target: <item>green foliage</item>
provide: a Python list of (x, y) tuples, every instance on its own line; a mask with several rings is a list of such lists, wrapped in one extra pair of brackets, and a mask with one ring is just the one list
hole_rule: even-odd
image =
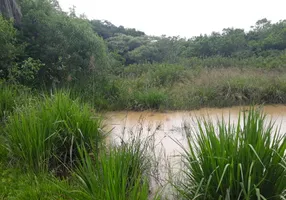
[(18, 111), (11, 115), (6, 125), (5, 131), (8, 142), (8, 148), (11, 154), (11, 159), (14, 160), (23, 167), (36, 171), (51, 171), (60, 176), (66, 176), (68, 172), (74, 165), (79, 156), (76, 145), (82, 145), (87, 149), (96, 148), (97, 150), (103, 141), (104, 136), (101, 130), (101, 119), (93, 117), (92, 109), (88, 106), (79, 104), (78, 100), (72, 100), (67, 93), (58, 92), (50, 97), (46, 97), (43, 99), (36, 100), (31, 104), (18, 109)]
[(286, 159), (285, 155), (286, 151), (286, 139), (274, 127), (273, 123), (266, 123), (265, 116), (252, 108), (247, 113), (243, 113), (238, 120), (236, 125), (228, 124), (223, 121), (218, 122), (216, 130), (214, 123), (205, 119), (197, 119), (198, 127), (195, 131), (191, 129), (189, 125), (185, 125), (186, 136), (188, 141), (188, 145), (184, 150), (184, 168), (183, 172), (184, 176), (179, 185), (174, 185), (182, 199), (260, 199), (279, 199), (286, 188), (286, 170), (285, 165)]
[(108, 39), (108, 38), (116, 36), (117, 34), (121, 34), (133, 36), (133, 37), (144, 36), (145, 34), (144, 32), (138, 31), (134, 29), (125, 28), (122, 26), (117, 27), (117, 26), (106, 20), (91, 20), (90, 23), (92, 27), (93, 30), (100, 36), (104, 39)]
[(150, 162), (147, 156), (147, 151), (148, 143), (138, 139), (139, 138), (131, 138), (128, 144), (122, 141), (120, 146), (112, 146), (100, 153), (99, 157), (97, 157), (97, 151), (90, 153), (80, 146), (79, 145), (79, 150), (81, 153), (81, 162), (76, 173), (81, 184), (82, 189), (84, 190), (86, 195), (85, 199), (96, 199), (103, 200), (107, 199), (122, 200), (127, 199), (131, 200), (135, 199), (142, 200), (148, 199), (149, 193), (149, 178)]
[(0, 53), (0, 79), (7, 78), (8, 74), (9, 67), (14, 64), (16, 58), (22, 51), (22, 46), (18, 45), (17, 36), (17, 32), (13, 25), (12, 21), (5, 20), (0, 13), (0, 46), (1, 44)]
[(154, 45), (150, 44), (148, 45), (143, 45), (129, 52), (128, 51), (128, 56), (130, 59), (132, 64), (133, 63), (141, 63), (148, 62), (150, 63), (155, 62), (159, 62), (163, 61), (160, 58), (159, 49)]
[(10, 69), (9, 72), (9, 79), (10, 81), (14, 81), (20, 83), (24, 85), (32, 85), (34, 82), (39, 70), (40, 69), (45, 66), (40, 60), (34, 60), (34, 59), (29, 57), (29, 58), (23, 61), (23, 63), (19, 64), (17, 64)]
[[(276, 23), (272, 23), (266, 19), (262, 19), (257, 21), (256, 25), (248, 32), (246, 32), (242, 29), (228, 28), (224, 28), (221, 33), (214, 32), (210, 35), (202, 35), (191, 38), (187, 40), (179, 37), (167, 37), (164, 35), (159, 37), (140, 35), (132, 35), (122, 34), (119, 30), (117, 34), (109, 35), (107, 41), (109, 49), (120, 54), (125, 60), (125, 65), (136, 63), (143, 63), (147, 62), (152, 63), (156, 62), (163, 63), (177, 63), (181, 60), (196, 57), (201, 58), (218, 57), (222, 57), (226, 59), (230, 57), (239, 59), (247, 59), (251, 57), (255, 58), (261, 56), (264, 58), (271, 56), (267, 53), (275, 50), (277, 55), (286, 48), (285, 37), (286, 20), (282, 20)], [(113, 26), (106, 26), (111, 28)]]
[(21, 2), (23, 15), (22, 24), (22, 41), (28, 43), (25, 53), (30, 57), (36, 60), (40, 60), (44, 64), (39, 71), (37, 79), (40, 83), (44, 82), (48, 86), (55, 84), (63, 85), (72, 80), (76, 81), (82, 77), (88, 77), (101, 73), (108, 66), (107, 59), (107, 52), (102, 39), (95, 34), (87, 20), (69, 16), (60, 10), (57, 6), (53, 5), (51, 1), (45, 0), (39, 0), (35, 1), (31, 0), (26, 0)]

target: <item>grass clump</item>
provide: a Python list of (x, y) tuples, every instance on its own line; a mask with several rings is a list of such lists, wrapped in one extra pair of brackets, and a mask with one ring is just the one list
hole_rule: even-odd
[(228, 124), (222, 121), (217, 125), (205, 119), (197, 121), (199, 128), (195, 131), (191, 131), (185, 126), (188, 142), (187, 148), (184, 148), (184, 178), (175, 187), (179, 193), (180, 199), (224, 199), (228, 200), (241, 199), (249, 200), (256, 199), (281, 199), (284, 191), (284, 197), (285, 199), (286, 181), (286, 170), (285, 166), (286, 162), (286, 138), (279, 134), (278, 130), (274, 128), (273, 122), (265, 123), (265, 115), (251, 108), (248, 114), (242, 114), (236, 125)]
[(101, 130), (101, 119), (93, 117), (92, 109), (87, 105), (78, 103), (78, 100), (72, 100), (67, 93), (59, 92), (49, 97), (44, 97), (44, 99), (36, 100), (31, 104), (21, 107), (15, 113), (10, 116), (4, 129), (8, 144), (7, 149), (9, 150), (11, 159), (16, 161), (24, 167), (36, 171), (51, 171), (60, 176), (65, 176), (69, 169), (73, 167), (79, 156), (77, 149), (77, 144), (83, 145), (86, 149), (97, 148), (102, 143), (104, 136)]
[(80, 146), (81, 158), (81, 162), (76, 173), (77, 176), (80, 181), (82, 190), (85, 191), (85, 199), (94, 199), (103, 200), (108, 199), (119, 200), (148, 199), (149, 193), (149, 178), (150, 162), (146, 155), (147, 143), (137, 139), (127, 143), (122, 142), (120, 146), (112, 146), (108, 149), (102, 151), (98, 159), (94, 159), (95, 152), (90, 153)]

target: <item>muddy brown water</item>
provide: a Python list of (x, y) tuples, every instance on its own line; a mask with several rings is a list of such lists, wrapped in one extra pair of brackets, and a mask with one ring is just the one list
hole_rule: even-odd
[[(182, 128), (184, 121), (190, 122), (191, 126), (196, 126), (195, 118), (204, 116), (213, 121), (221, 120), (223, 118), (227, 123), (230, 119), (232, 123), (236, 123), (241, 112), (246, 112), (250, 108), (237, 106), (236, 107), (224, 108), (207, 108), (190, 111), (177, 111), (155, 112), (150, 111), (136, 112), (130, 111), (110, 112), (105, 114), (105, 123), (108, 129), (112, 129), (111, 134), (111, 139), (116, 142), (118, 142), (120, 138), (128, 139), (131, 134), (141, 133), (142, 138), (147, 137), (152, 134), (154, 134), (155, 142), (154, 144), (156, 148), (154, 150), (156, 158), (161, 161), (160, 173), (159, 178), (165, 177), (168, 170), (167, 166), (172, 166), (172, 168), (177, 168), (173, 166), (178, 166), (176, 157), (182, 152), (182, 148), (178, 143), (182, 144), (183, 146), (187, 143), (183, 133)], [(274, 121), (277, 126), (281, 124), (280, 134), (285, 134), (286, 130), (286, 105), (264, 105), (257, 108), (262, 109), (266, 116), (267, 121), (271, 120)]]
[[(176, 111), (156, 112), (148, 111), (138, 112), (130, 111), (110, 112), (105, 115), (106, 119), (105, 123), (107, 124), (109, 129), (112, 129), (111, 136), (115, 139), (122, 136), (124, 131), (127, 138), (131, 130), (133, 133), (142, 130), (143, 136), (155, 132), (156, 137), (156, 141), (162, 143), (168, 154), (181, 148), (177, 144), (174, 140), (183, 140), (182, 130), (182, 126), (185, 121), (191, 122), (192, 126), (196, 126), (194, 119), (197, 117), (206, 117), (214, 121), (221, 120), (222, 118), (226, 121), (231, 120), (231, 123), (236, 123), (240, 112), (246, 112), (250, 108), (237, 106), (236, 107), (224, 108), (206, 108), (190, 111)], [(262, 110), (266, 115), (268, 120), (274, 121), (276, 125), (281, 125), (281, 134), (286, 133), (286, 105), (264, 105), (257, 108)]]

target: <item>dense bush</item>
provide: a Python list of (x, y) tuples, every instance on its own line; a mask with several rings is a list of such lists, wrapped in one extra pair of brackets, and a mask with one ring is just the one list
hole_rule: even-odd
[(22, 53), (23, 47), (23, 46), (18, 44), (18, 40), (17, 36), (18, 34), (17, 30), (13, 27), (13, 22), (7, 20), (3, 18), (1, 14), (0, 15), (0, 46), (1, 44), (0, 53), (0, 79), (6, 78), (9, 74), (9, 67), (14, 65), (16, 60), (15, 60), (18, 55)]

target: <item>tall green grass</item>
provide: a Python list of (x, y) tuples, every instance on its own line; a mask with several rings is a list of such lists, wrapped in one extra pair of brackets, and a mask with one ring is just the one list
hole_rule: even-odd
[(46, 96), (41, 99), (35, 100), (28, 105), (18, 108), (16, 112), (10, 116), (4, 129), (7, 140), (7, 148), (10, 153), (10, 158), (20, 164), (21, 166), (34, 171), (51, 171), (60, 176), (65, 176), (74, 165), (79, 156), (77, 145), (83, 145), (86, 149), (99, 148), (104, 139), (104, 135), (101, 129), (102, 127), (101, 118), (93, 113), (91, 108), (87, 105), (78, 103), (78, 100), (72, 100), (68, 93), (58, 92), (50, 97)]
[(281, 199), (284, 191), (284, 197), (285, 199), (286, 181), (286, 170), (285, 166), (286, 158), (286, 137), (278, 134), (279, 130), (275, 128), (273, 122), (266, 122), (265, 115), (253, 109), (246, 113), (242, 114), (235, 125), (220, 120), (217, 125), (205, 119), (198, 119), (198, 129), (192, 130), (185, 125), (185, 129), (188, 141), (188, 145), (184, 150), (184, 169), (183, 173), (184, 177), (175, 187), (177, 190), (181, 199), (213, 199), (238, 200), (243, 199), (247, 200), (258, 199)]
[(6, 161), (7, 157), (7, 150), (5, 146), (6, 140), (7, 142), (6, 138), (3, 133), (4, 132), (3, 128), (4, 130), (5, 123), (10, 114), (16, 109), (18, 105), (22, 105), (27, 103), (28, 102), (30, 97), (30, 93), (29, 89), (23, 86), (17, 85), (12, 84), (5, 81), (0, 80), (0, 163)]
[(76, 170), (76, 174), (81, 184), (81, 187), (85, 194), (85, 199), (112, 200), (127, 200), (140, 199), (144, 200), (148, 199), (149, 193), (149, 186), (150, 160), (147, 156), (147, 143), (138, 139), (133, 139), (127, 143), (123, 142), (119, 145), (111, 146), (107, 149), (104, 149), (98, 157), (94, 156), (96, 152), (89, 152), (83, 147), (79, 146), (79, 150), (81, 153), (81, 160), (78, 169)]
[(12, 112), (17, 105), (17, 104), (21, 104), (25, 102), (27, 100), (28, 96), (28, 89), (23, 86), (15, 85), (13, 85), (7, 82), (3, 81), (0, 80), (0, 121), (2, 121), (6, 119), (8, 115)]

